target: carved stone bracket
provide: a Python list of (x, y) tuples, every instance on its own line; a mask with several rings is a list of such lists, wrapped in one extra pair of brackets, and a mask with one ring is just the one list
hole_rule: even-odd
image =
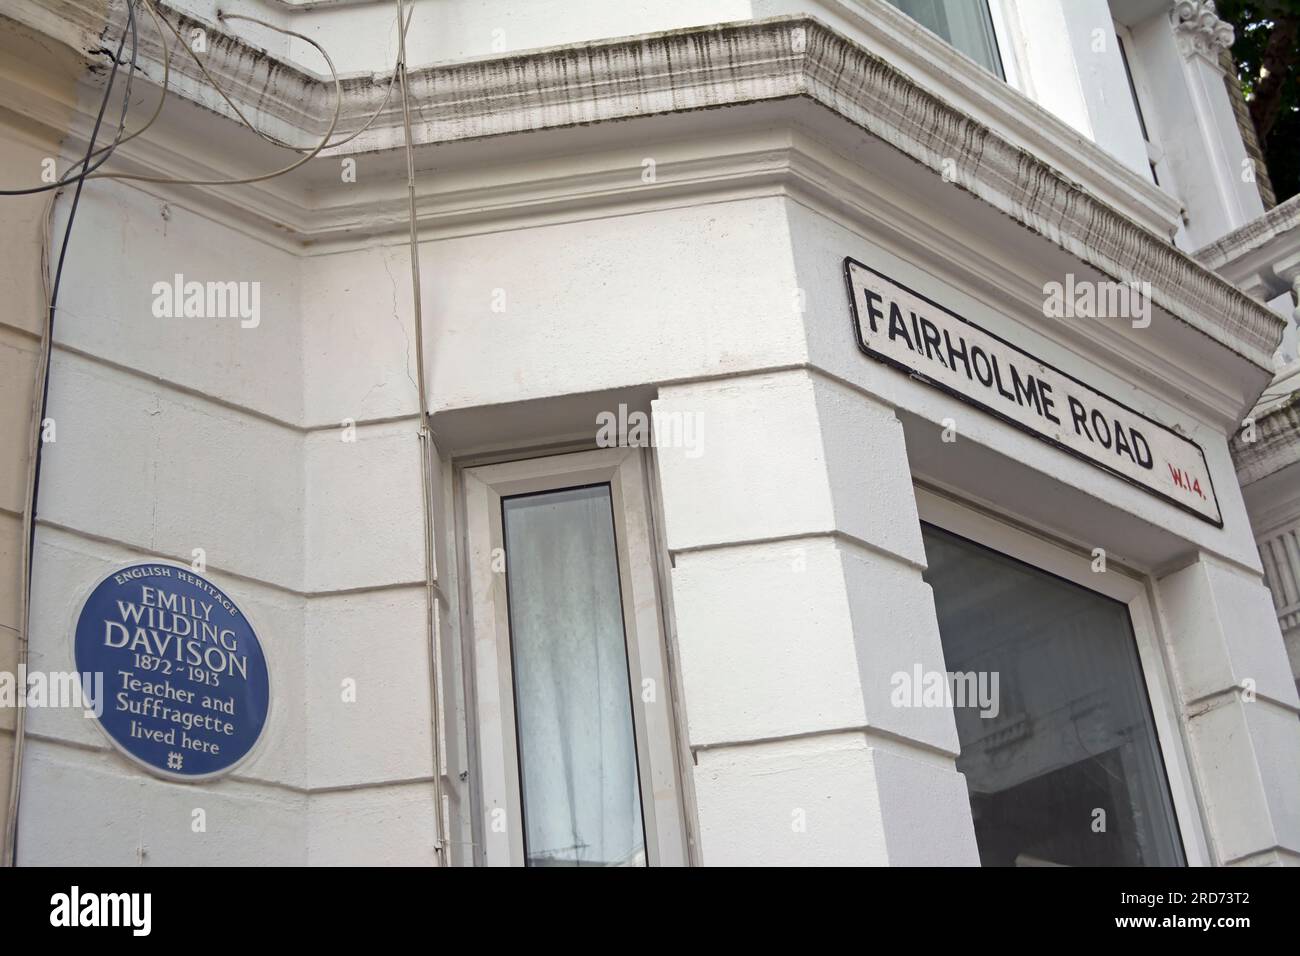
[(1221, 53), (1232, 45), (1235, 39), (1235, 32), (1233, 26), (1219, 17), (1213, 0), (1177, 0), (1171, 14), (1176, 39), (1183, 54), (1189, 56), (1199, 53), (1216, 63)]

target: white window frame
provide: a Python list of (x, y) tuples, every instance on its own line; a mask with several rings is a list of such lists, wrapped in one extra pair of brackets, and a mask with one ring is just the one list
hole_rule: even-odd
[(1092, 559), (1049, 539), (1014, 526), (1004, 520), (934, 490), (917, 485), (915, 491), (920, 520), (1124, 604), (1128, 610), (1183, 849), (1188, 866), (1212, 866), (1203, 816), (1193, 780), (1179, 707), (1165, 648), (1152, 609), (1151, 582), (1108, 561), (1106, 572), (1092, 572)]
[[(468, 627), (472, 659), (467, 665), (472, 676), (479, 776), (477, 789), (481, 823), (482, 862), (488, 866), (525, 865), (524, 840), (505, 571), (504, 553), (501, 501), (506, 497), (604, 483), (610, 488), (630, 680), (630, 698), (635, 732), (648, 865), (687, 865), (687, 840), (655, 552), (650, 529), (646, 471), (643, 453), (635, 448), (609, 448), (467, 467), (462, 474), (465, 527), (464, 565), (468, 584)], [(654, 688), (651, 703), (643, 700), (646, 685)]]
[(1125, 58), (1133, 86), (1134, 108), (1141, 115), (1141, 123), (1145, 125), (1146, 135), (1144, 143), (1149, 163), (1159, 181), (1158, 187), (1172, 195), (1177, 195), (1173, 188), (1172, 173), (1165, 158), (1159, 126), (1159, 119), (1155, 114), (1154, 105), (1156, 101), (1148, 82), (1144, 65), (1138, 55), (1139, 49), (1130, 27), (1118, 21), (1112, 21), (1118, 39), (1124, 46), (1120, 56)]
[(1004, 41), (1007, 25), (1000, 0), (983, 0), (988, 18), (991, 33), (990, 40), (1001, 74), (979, 63), (969, 54), (957, 47), (952, 39), (935, 33), (896, 4), (894, 0), (886, 0), (897, 12), (934, 36), (953, 51), (976, 63), (997, 81), (1008, 83), (1015, 88), (1020, 89), (1018, 83), (1020, 71), (1018, 63), (1008, 67)]
[(1006, 0), (988, 0), (989, 15), (993, 25), (994, 40), (1002, 66), (1004, 81), (1013, 88), (1032, 99), (1034, 98), (1034, 91), (1022, 58), (1022, 45), (1016, 20), (1008, 9)]

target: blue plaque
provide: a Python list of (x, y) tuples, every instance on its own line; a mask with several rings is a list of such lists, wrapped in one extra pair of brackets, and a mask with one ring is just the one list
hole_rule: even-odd
[(151, 771), (173, 780), (200, 781), (228, 772), (256, 747), (267, 721), (270, 700), (269, 673), (265, 656), (251, 623), (226, 593), (191, 569), (166, 563), (139, 563), (111, 572), (94, 587), (80, 609), (75, 629), (74, 652), (77, 671), (84, 675), (102, 675), (103, 709), (98, 721), (119, 750)]

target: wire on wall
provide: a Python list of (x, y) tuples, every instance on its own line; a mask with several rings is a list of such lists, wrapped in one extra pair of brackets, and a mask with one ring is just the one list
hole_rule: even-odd
[(446, 866), (443, 807), (439, 655), (437, 647), (435, 617), (437, 604), (436, 587), (433, 474), (437, 464), (428, 414), (416, 200), (414, 157), (409, 106), (409, 86), (406, 65), (406, 35), (409, 18), (404, 16), (405, 0), (396, 0), (399, 29), (397, 74), (399, 81), (407, 174), (409, 239), (416, 349), (417, 381), (419, 408), (425, 574), (426, 630), (430, 665), (435, 817), (435, 854), (438, 865)]
[[(38, 376), (40, 387), (39, 411), (34, 414), (29, 435), (29, 460), (22, 541), (18, 647), (19, 673), (26, 673), (29, 644), (30, 604), (35, 528), (35, 505), (39, 489), (39, 471), (42, 449), (41, 432), (48, 403), (51, 347), (59, 291), (75, 217), (102, 123), (112, 92), (128, 35), (132, 38), (132, 50), (118, 139), (111, 145), (116, 149), (129, 107), (130, 82), (138, 67), (138, 33), (135, 15), (136, 0), (128, 0), (128, 22), (119, 40), (104, 93), (81, 165), (86, 168), (75, 179), (76, 185), (63, 236), (53, 282), (47, 289), (47, 305), (41, 343)], [(24, 745), (26, 707), (19, 707), (16, 714), (8, 807), (2, 862), (9, 867), (16, 861), (17, 813), (21, 790), (21, 770)], [(50, 198), (44, 219), (46, 233), (42, 248), (42, 282), (48, 283), (48, 233), (57, 191)], [(104, 153), (101, 163), (113, 153), (111, 149)]]
[[(399, 59), (379, 107), (352, 133), (331, 142), (340, 121), (343, 93), (337, 70), (327, 51), (312, 38), (253, 17), (217, 12), (218, 21), (246, 21), (303, 41), (318, 51), (329, 68), (335, 94), (332, 115), (321, 141), (308, 149), (293, 146), (256, 128), (189, 46), (176, 26), (159, 12), (155, 0), (127, 0), (127, 17), (84, 157), (56, 181), (31, 187), (0, 189), (0, 196), (21, 196), (49, 192), (41, 254), (41, 273), (46, 303), (37, 373), (40, 389), (30, 428), (18, 631), (20, 667), (27, 662), (36, 513), (42, 448), (41, 433), (48, 405), (51, 356), (58, 295), (76, 214), (85, 182), (93, 178), (170, 185), (209, 186), (247, 185), (272, 179), (297, 170), (326, 149), (343, 145), (367, 130), (386, 108), (395, 86), (400, 82), (407, 162), (412, 268), (419, 374), (421, 460), (426, 567), (426, 625), (433, 684), (431, 688), (434, 748), (435, 848), (438, 866), (446, 865), (443, 815), (440, 692), (434, 618), (436, 611), (435, 564), (433, 558), (433, 444), (427, 414), (415, 207), (414, 176), (405, 57), (405, 37), (415, 10), (398, 0)], [(204, 77), (233, 110), (241, 124), (272, 145), (304, 154), (293, 163), (260, 175), (229, 179), (190, 179), (111, 172), (100, 170), (122, 144), (142, 134), (158, 119), (166, 100), (171, 76), (171, 54), (164, 25), (191, 56)], [(139, 39), (135, 8), (143, 3), (161, 38), (163, 68), (159, 100), (152, 114), (137, 130), (126, 132), (132, 78), (138, 70)], [(26, 708), (17, 709), (9, 799), (1, 864), (15, 865)], [(95, 148), (128, 37), (131, 41), (131, 56), (116, 137), (103, 147)], [(52, 282), (49, 276), (49, 237), (56, 200), (64, 188), (76, 185)]]
[[(325, 150), (342, 146), (368, 130), (386, 109), (397, 81), (396, 69), (387, 83), (385, 94), (380, 104), (357, 129), (339, 139), (332, 139), (341, 117), (342, 87), (333, 62), (324, 48), (311, 38), (253, 17), (218, 12), (220, 21), (247, 21), (304, 41), (319, 52), (327, 64), (335, 90), (335, 105), (328, 128), (320, 142), (309, 148), (294, 146), (260, 129), (252, 122), (184, 39), (177, 26), (158, 12), (153, 0), (131, 0), (144, 3), (162, 39), (163, 69), (160, 98), (152, 115), (140, 128), (129, 133), (125, 131), (126, 101), (129, 96), (129, 83), (124, 99), (122, 116), (116, 141), (94, 151), (96, 162), (76, 175), (72, 171), (86, 164), (81, 159), (60, 180), (36, 186), (0, 189), (0, 196), (20, 196), (55, 190), (84, 179), (108, 179), (170, 185), (214, 186), (251, 184), (275, 178), (299, 168)], [(99, 171), (118, 146), (141, 135), (156, 121), (165, 103), (170, 83), (171, 51), (162, 32), (164, 27), (174, 35), (180, 46), (194, 61), (204, 77), (234, 112), (239, 122), (260, 138), (277, 147), (306, 154), (295, 162), (267, 173), (245, 178), (204, 180)], [(414, 10), (413, 6), (406, 19), (407, 27)]]
[[(188, 179), (137, 174), (93, 172), (88, 174), (86, 178), (109, 178), (121, 181), (132, 181), (156, 184), (202, 186), (244, 185), (265, 181), (288, 173), (302, 166), (323, 151), (336, 128), (340, 117), (343, 96), (341, 82), (332, 59), (323, 47), (314, 40), (300, 33), (282, 28), (255, 17), (218, 12), (218, 21), (247, 21), (304, 41), (317, 50), (325, 60), (330, 72), (335, 91), (334, 107), (329, 125), (322, 139), (311, 150), (294, 162), (275, 170), (255, 176), (232, 179)], [(252, 128), (251, 124), (244, 120), (245, 124)]]
[[(307, 152), (305, 148), (297, 147), (257, 128), (212, 74), (190, 45), (185, 42), (179, 28), (164, 18), (163, 22), (176, 38), (182, 48), (187, 52), (203, 76), (229, 106), (241, 123), (266, 142), (278, 147), (299, 152)], [(336, 148), (349, 142), (367, 130), (388, 106), (399, 73), (394, 69), (387, 85), (383, 100), (362, 126), (341, 139), (326, 143), (324, 148)], [(405, 28), (409, 28), (409, 24), (414, 12), (414, 6), (406, 15)], [(227, 15), (224, 19), (250, 19)], [(251, 22), (263, 24), (259, 19)]]
[[(123, 32), (96, 120), (89, 151), (86, 156), (76, 162), (64, 176), (56, 181), (35, 186), (12, 189), (0, 189), (0, 196), (21, 196), (59, 190), (75, 182), (79, 190), (81, 185), (89, 174), (102, 165), (122, 143), (136, 136), (151, 124), (161, 110), (161, 99), (153, 117), (138, 130), (128, 135), (126, 131), (125, 121), (129, 110), (132, 81), (138, 68), (138, 35), (135, 17), (135, 0), (130, 0), (128, 7), (128, 22)], [(97, 135), (109, 100), (117, 70), (121, 64), (121, 54), (128, 32), (132, 38), (131, 66), (124, 89), (117, 134), (112, 142), (98, 149), (94, 148), (94, 139)], [(165, 78), (169, 67), (169, 56), (163, 69)], [(74, 171), (81, 166), (82, 172), (74, 175)], [(92, 165), (89, 161), (97, 156), (98, 160)], [(148, 11), (153, 15), (151, 6)]]

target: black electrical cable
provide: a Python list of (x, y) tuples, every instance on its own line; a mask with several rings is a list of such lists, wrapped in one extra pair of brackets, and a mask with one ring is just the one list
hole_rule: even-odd
[[(74, 182), (78, 184), (78, 195), (84, 179), (105, 163), (111, 156), (124, 133), (133, 77), (137, 70), (138, 34), (135, 13), (136, 0), (128, 0), (128, 23), (121, 36), (105, 92), (96, 121), (90, 148), (84, 158), (72, 166), (61, 180), (34, 187), (15, 189), (0, 189), (0, 196), (19, 196), (36, 194), (62, 188)], [(114, 141), (102, 149), (102, 155), (90, 166), (90, 160), (95, 154), (94, 141), (107, 106), (118, 67), (122, 64), (121, 56), (129, 29), (132, 40), (131, 66), (124, 89), (117, 135)], [(81, 173), (72, 175), (80, 167), (85, 167)]]
[[(48, 403), (51, 361), (57, 300), (64, 265), (77, 209), (85, 180), (85, 173), (79, 176), (64, 232), (54, 280), (51, 286), (42, 353), (44, 368), (40, 402), (34, 427), (39, 429), (45, 419)], [(85, 157), (78, 165), (88, 167), (94, 152), (101, 124), (109, 102), (128, 34), (132, 37), (131, 68), (126, 88), (129, 94), (130, 79), (137, 68), (138, 38), (135, 17), (136, 0), (127, 0), (128, 24), (123, 30), (113, 60), (113, 64), (90, 137)], [(26, 579), (19, 585), (25, 589), (24, 618), (20, 623), (23, 645), (27, 644), (35, 535), (36, 504), (39, 494), (40, 466), (44, 442), (38, 439), (35, 444), (30, 500), (26, 501), (28, 529), (26, 548)], [(12, 865), (16, 857), (17, 813), (21, 778), (16, 768), (23, 745), (21, 729), (25, 714), (20, 710), (15, 735), (14, 748), (15, 772), (10, 783), (9, 808), (5, 837), (6, 862)], [(129, 101), (128, 94), (124, 99), (123, 121)], [(21, 657), (26, 658), (25, 646)]]
[[(85, 166), (93, 154), (103, 117), (110, 98), (128, 33), (132, 36), (131, 74), (135, 71), (137, 63), (138, 38), (134, 13), (136, 0), (128, 0), (128, 24), (121, 36), (100, 107), (90, 137), (86, 156), (77, 166)], [(86, 176), (92, 170), (88, 169), (76, 179), (76, 187), (64, 231), (49, 301), (46, 332), (48, 349), (52, 349), (55, 317), (62, 274), (74, 222)], [(39, 440), (36, 445), (35, 477), (32, 499), (28, 504), (33, 516), (29, 538), (29, 554), (34, 553), (35, 524), (34, 517), (38, 494), (41, 456), (44, 442)], [(44, 422), (48, 401), (51, 362), (46, 361), (42, 386), (42, 394), (38, 421)], [(125, 122), (128, 98), (124, 97), (122, 121)], [(113, 153), (110, 148), (99, 162), (106, 160)], [(128, 73), (127, 90), (129, 95), (130, 77)], [(49, 184), (53, 187), (60, 184)]]
[[(128, 77), (121, 120), (124, 124), (129, 103), (130, 79), (137, 67), (138, 37), (134, 12), (136, 0), (128, 0), (128, 24), (123, 30), (89, 142), (85, 158), (74, 167), (87, 165), (95, 150), (95, 145), (121, 60), (128, 33), (132, 39), (131, 70)], [(75, 219), (86, 176), (93, 169), (89, 168), (76, 178), (76, 186), (64, 231), (49, 300), (46, 332), (47, 350), (53, 348), (54, 322), (63, 269)], [(29, 534), (28, 553), (34, 554), (35, 524), (35, 512), (39, 489), (40, 465), (44, 441), (38, 441), (36, 445), (35, 476), (31, 501), (27, 503), (33, 517)], [(46, 360), (45, 365), (38, 422), (44, 422), (48, 401), (51, 362)], [(113, 150), (109, 148), (101, 159), (101, 163), (111, 155)], [(30, 580), (24, 584), (30, 589)], [(52, 188), (61, 184), (49, 184)]]
[[(128, 33), (132, 39), (131, 71), (128, 75), (127, 90), (129, 94), (130, 78), (137, 67), (138, 37), (134, 12), (137, 0), (128, 0), (128, 25), (123, 30), (114, 59), (113, 65), (90, 137), (85, 158), (77, 165), (88, 165), (94, 150), (105, 111), (110, 98)], [(88, 169), (76, 179), (76, 186), (65, 227), (50, 295), (47, 320), (47, 348), (52, 350), (56, 310), (63, 269), (75, 219)], [(28, 553), (34, 555), (35, 523), (35, 510), (39, 492), (40, 466), (44, 441), (38, 441), (36, 445), (35, 476), (31, 501), (27, 503), (33, 518), (29, 532)], [(48, 402), (51, 362), (46, 360), (38, 422), (44, 422)], [(128, 101), (125, 97), (121, 121), (125, 121)], [(112, 154), (111, 148), (105, 154), (101, 162)], [(30, 589), (30, 579), (26, 584)]]

